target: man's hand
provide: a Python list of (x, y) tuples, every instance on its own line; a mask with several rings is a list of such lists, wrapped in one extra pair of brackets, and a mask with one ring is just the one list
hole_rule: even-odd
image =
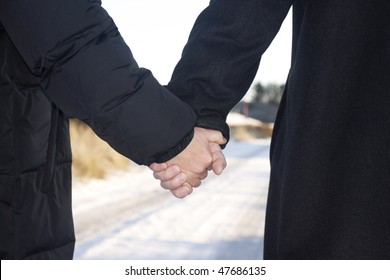
[(208, 170), (212, 170), (217, 175), (221, 174), (226, 165), (226, 160), (219, 145), (227, 142), (219, 131), (218, 131), (195, 127), (194, 138), (185, 150), (174, 158), (167, 162), (161, 164), (153, 163), (150, 167), (154, 172), (154, 177), (161, 181), (161, 185), (162, 187), (171, 191), (173, 195), (179, 198), (183, 198), (191, 193), (194, 187), (200, 186), (202, 180), (206, 178), (208, 174)]

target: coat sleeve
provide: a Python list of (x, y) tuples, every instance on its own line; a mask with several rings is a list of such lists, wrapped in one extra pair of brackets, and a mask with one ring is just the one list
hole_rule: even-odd
[(292, 4), (292, 0), (212, 0), (209, 5), (199, 16), (194, 25), (187, 43), (183, 51), (182, 56), (175, 69), (167, 88), (184, 101), (193, 107), (198, 116), (197, 126), (220, 130), (227, 139), (229, 138), (229, 130), (226, 120), (227, 115), (245, 94), (249, 88), (256, 74), (262, 55), (268, 47), (277, 33)]
[(27, 65), (34, 74), (41, 78), (41, 85), (49, 99), (69, 116), (78, 118), (90, 125), (97, 135), (107, 142), (116, 150), (139, 164), (147, 165), (153, 162), (164, 162), (181, 152), (192, 139), (196, 116), (191, 108), (159, 84), (149, 71), (138, 66), (112, 19), (102, 7), (100, 1), (86, 0), (42, 0), (38, 1), (16, 0), (0, 0), (0, 21), (15, 46)]

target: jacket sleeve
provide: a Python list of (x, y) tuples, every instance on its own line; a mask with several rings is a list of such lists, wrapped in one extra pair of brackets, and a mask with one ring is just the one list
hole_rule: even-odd
[(27, 65), (34, 74), (41, 78), (41, 85), (49, 99), (69, 116), (78, 118), (90, 125), (97, 135), (106, 141), (116, 150), (139, 164), (147, 165), (153, 162), (164, 162), (181, 152), (192, 139), (196, 116), (191, 108), (159, 84), (149, 71), (138, 66), (112, 19), (102, 7), (100, 1), (86, 0), (42, 0), (38, 1), (16, 0), (0, 0), (0, 21), (15, 46)]
[(170, 82), (166, 87), (182, 100), (191, 105), (194, 109), (198, 116), (197, 126), (220, 130), (227, 139), (229, 138), (229, 128), (226, 122), (227, 115), (245, 94), (249, 88), (256, 74), (262, 55), (268, 47), (277, 33), (292, 4), (292, 0), (212, 0), (209, 5), (199, 16), (194, 25), (187, 43), (183, 51), (182, 56), (174, 71)]

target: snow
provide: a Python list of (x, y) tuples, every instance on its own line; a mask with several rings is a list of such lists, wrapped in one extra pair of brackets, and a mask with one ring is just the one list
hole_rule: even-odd
[(262, 122), (253, 118), (247, 117), (239, 113), (232, 112), (228, 114), (227, 118), (227, 122), (231, 128), (231, 126), (256, 126), (260, 127), (264, 124)]
[(199, 189), (183, 200), (174, 198), (169, 192), (161, 188), (148, 168), (133, 165), (127, 170), (113, 173), (104, 180), (85, 181), (78, 179), (74, 179), (73, 206), (77, 242), (74, 259), (132, 259), (165, 260), (174, 259), (178, 260), (193, 259), (203, 260), (212, 259), (262, 259), (264, 213), (267, 195), (269, 175), (269, 139), (259, 139), (246, 142), (230, 141), (225, 151), (229, 167), (219, 177), (211, 173)]

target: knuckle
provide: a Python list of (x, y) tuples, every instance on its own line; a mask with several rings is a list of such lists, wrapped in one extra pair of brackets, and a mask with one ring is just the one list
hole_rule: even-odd
[(203, 180), (207, 178), (208, 174), (208, 172), (205, 172), (201, 174), (200, 179)]
[(197, 174), (200, 174), (204, 172), (205, 168), (204, 166), (199, 165), (194, 168), (194, 172)]
[(184, 198), (184, 197), (177, 193), (173, 191), (172, 192), (172, 193), (175, 197), (180, 199), (183, 198)]
[(167, 189), (165, 182), (162, 182), (161, 180), (160, 185), (161, 187), (165, 189)]
[(193, 181), (195, 182), (191, 184), (192, 186), (192, 187), (196, 188), (200, 186), (201, 184), (201, 180), (198, 179)]
[(160, 184), (162, 188), (167, 189), (173, 189), (172, 184), (172, 182), (168, 181), (161, 181), (161, 182)]

